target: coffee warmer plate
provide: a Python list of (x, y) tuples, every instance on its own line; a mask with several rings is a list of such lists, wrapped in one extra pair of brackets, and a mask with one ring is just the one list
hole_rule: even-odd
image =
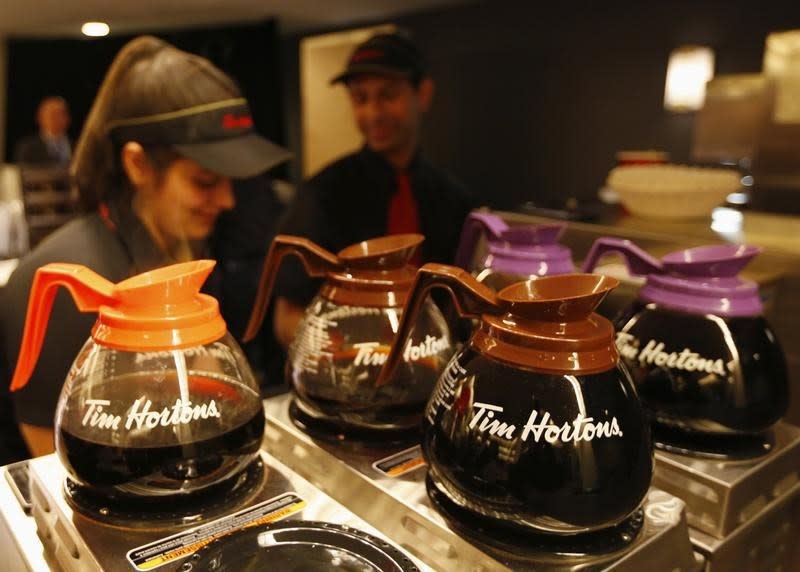
[(800, 428), (780, 421), (774, 428), (775, 445), (767, 455), (746, 461), (722, 461), (657, 451), (653, 485), (685, 500), (689, 533), (693, 544), (708, 560), (707, 572), (734, 570), (756, 570), (767, 572), (795, 570), (791, 566), (793, 549), (795, 566), (800, 567), (800, 499)]
[[(129, 550), (192, 528), (159, 527), (149, 528), (138, 523), (133, 527), (124, 528), (107, 525), (74, 512), (64, 496), (65, 471), (55, 454), (29, 460), (32, 516), (25, 516), (5, 477), (9, 467), (0, 467), (0, 545), (3, 549), (3, 560), (15, 570), (78, 572), (129, 572), (136, 570), (125, 558)], [(293, 493), (305, 502), (305, 506), (286, 518), (328, 522), (353, 527), (385, 541), (386, 537), (271, 456), (262, 451), (262, 460), (265, 469), (263, 483), (250, 499), (225, 512), (229, 514), (288, 493)], [(177, 559), (159, 569), (168, 572), (180, 569), (181, 560)], [(412, 556), (411, 561), (421, 570), (431, 571)], [(215, 521), (210, 519), (196, 524)]]
[[(313, 440), (296, 426), (289, 417), (290, 395), (281, 395), (264, 401), (267, 418), (265, 436), (267, 449), (277, 458), (293, 467), (315, 485), (396, 542), (402, 548), (439, 571), (495, 572), (499, 570), (534, 571), (543, 569), (538, 563), (507, 560), (500, 554), (481, 550), (457, 534), (433, 507), (426, 492), (424, 467), (397, 477), (386, 476), (372, 467), (374, 462), (399, 450), (359, 449)], [(642, 531), (626, 553), (617, 560), (600, 566), (592, 562), (548, 564), (546, 570), (569, 572), (602, 570), (628, 572), (657, 569), (673, 572), (699, 572), (704, 566), (703, 557), (693, 552), (689, 539), (682, 500), (652, 487), (644, 508), (645, 522)]]

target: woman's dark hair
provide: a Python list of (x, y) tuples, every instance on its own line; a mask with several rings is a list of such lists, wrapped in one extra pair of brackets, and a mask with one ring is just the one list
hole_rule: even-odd
[[(86, 210), (95, 210), (99, 203), (124, 190), (127, 181), (120, 164), (120, 147), (112, 142), (108, 132), (108, 125), (112, 121), (175, 111), (202, 104), (240, 97), (240, 91), (232, 79), (204, 58), (188, 53), (152, 36), (142, 36), (131, 41), (122, 48), (113, 61), (101, 85), (80, 135), (71, 167), (74, 179), (78, 187), (82, 205)], [(157, 169), (162, 170), (178, 156), (172, 149), (158, 146), (146, 148), (147, 155)]]

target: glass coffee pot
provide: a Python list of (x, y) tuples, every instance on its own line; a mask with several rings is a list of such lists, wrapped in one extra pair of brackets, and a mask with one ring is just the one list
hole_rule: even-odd
[(216, 263), (207, 259), (160, 268), (114, 284), (85, 267), (73, 264), (47, 264), (37, 271), (32, 285), (20, 353), (10, 389), (25, 387), (38, 359), (52, 307), (59, 285), (68, 289), (80, 311), (99, 314), (91, 334), (74, 361), (62, 389), (55, 417), (55, 449), (68, 475), (68, 498), (103, 507), (99, 514), (109, 515), (108, 507), (116, 502), (138, 510), (144, 506), (198, 509), (199, 498), (212, 494), (228, 495), (241, 484), (243, 473), (257, 462), (265, 421), (257, 383), (239, 347), (227, 331), (215, 299), (198, 291)]
[(347, 247), (335, 255), (304, 238), (279, 234), (274, 240), (267, 257), (257, 298), (245, 339), (255, 336), (260, 329), (276, 276), (283, 257), (290, 254), (300, 257), (309, 276), (326, 278), (322, 288), (307, 308), (288, 352), (286, 375), (295, 395), (289, 410), (295, 422), (307, 431), (323, 438), (392, 441), (416, 440), (422, 412), (438, 375), (453, 352), (448, 326), (434, 302), (427, 301), (422, 305), (419, 317), (403, 349), (403, 360), (397, 370), (395, 383), (380, 388), (375, 382), (398, 327), (404, 302), (417, 270), (408, 263), (423, 239), (422, 235), (406, 234), (372, 239)]
[(394, 383), (393, 373), (429, 289), (440, 287), (451, 292), (461, 315), (481, 320), (466, 346), (455, 355), (439, 379), (425, 410), (423, 451), (429, 467), (428, 486), (432, 501), (460, 527), (468, 527), (478, 536), (494, 535), (495, 539), (521, 534), (529, 545), (534, 537), (572, 541), (581, 536), (614, 529), (616, 539), (597, 549), (602, 551), (632, 540), (641, 525), (641, 506), (652, 476), (652, 451), (648, 425), (629, 374), (619, 362), (611, 322), (592, 312), (617, 281), (612, 278), (583, 274), (560, 275), (519, 282), (496, 292), (460, 268), (430, 263), (420, 269), (391, 351), (377, 384), (388, 388)]
[[(567, 226), (561, 223), (509, 227), (501, 217), (491, 213), (479, 211), (474, 211), (469, 214), (464, 223), (454, 264), (473, 273), (479, 281), (497, 289), (518, 281), (541, 276), (575, 272), (570, 249), (557, 242)], [(486, 237), (487, 251), (473, 266), (473, 260), (480, 235)]]
[(719, 457), (748, 457), (762, 454), (771, 449), (771, 426), (785, 414), (790, 397), (785, 359), (777, 339), (764, 317), (756, 282), (738, 277), (739, 272), (761, 251), (758, 247), (743, 245), (722, 245), (704, 246), (673, 252), (658, 260), (629, 241), (613, 238), (601, 238), (595, 242), (586, 259), (583, 269), (591, 271), (603, 255), (613, 252), (622, 255), (631, 274), (647, 277), (637, 300), (616, 319), (618, 348), (636, 383), (638, 391), (653, 420), (654, 439), (657, 445), (671, 451)]

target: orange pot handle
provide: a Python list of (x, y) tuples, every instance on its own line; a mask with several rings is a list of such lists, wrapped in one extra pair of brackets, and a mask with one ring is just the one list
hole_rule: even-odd
[(84, 266), (64, 263), (52, 263), (39, 268), (36, 273), (31, 288), (20, 350), (10, 389), (16, 391), (27, 384), (38, 360), (45, 335), (54, 300), (59, 286), (64, 286), (71, 294), (80, 312), (97, 312), (101, 305), (110, 305), (114, 303), (113, 292), (114, 284)]

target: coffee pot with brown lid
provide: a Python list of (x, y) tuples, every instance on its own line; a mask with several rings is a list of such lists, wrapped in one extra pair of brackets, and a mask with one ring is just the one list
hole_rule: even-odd
[(392, 441), (417, 439), (422, 412), (437, 377), (452, 353), (449, 329), (439, 309), (430, 300), (423, 303), (413, 330), (407, 337), (394, 383), (380, 387), (375, 382), (399, 325), (403, 308), (417, 269), (408, 263), (424, 238), (416, 233), (381, 237), (354, 244), (334, 255), (305, 238), (280, 234), (274, 239), (266, 260), (257, 298), (245, 339), (256, 335), (262, 323), (277, 273), (284, 255), (298, 256), (309, 276), (326, 278), (323, 286), (307, 308), (288, 351), (286, 375), (295, 395), (290, 411), (295, 422), (309, 432), (323, 438)]
[[(91, 335), (75, 359), (61, 391), (55, 418), (55, 449), (68, 475), (68, 498), (80, 509), (97, 508), (96, 518), (145, 513), (145, 507), (192, 515), (201, 508), (201, 499), (229, 498), (241, 491), (243, 476), (257, 462), (264, 429), (264, 417), (257, 383), (240, 348), (227, 331), (216, 300), (199, 290), (216, 263), (208, 259), (156, 269), (113, 284), (82, 265), (53, 263), (37, 270), (32, 286), (20, 352), (11, 387), (13, 391), (26, 385), (39, 357), (55, 295), (60, 285), (67, 289), (81, 311), (99, 314)], [(111, 507), (127, 507), (114, 511)]]
[(652, 452), (648, 425), (628, 371), (619, 363), (611, 322), (592, 312), (617, 281), (611, 278), (585, 274), (551, 276), (517, 283), (495, 292), (460, 268), (429, 263), (420, 269), (378, 385), (389, 387), (421, 305), (432, 287), (450, 291), (461, 315), (481, 320), (466, 346), (456, 354), (440, 377), (424, 412), (423, 451), (429, 467), (428, 482), (431, 499), (458, 522), (477, 522), (476, 528), (563, 538), (641, 523), (639, 510), (649, 486), (652, 472)]

